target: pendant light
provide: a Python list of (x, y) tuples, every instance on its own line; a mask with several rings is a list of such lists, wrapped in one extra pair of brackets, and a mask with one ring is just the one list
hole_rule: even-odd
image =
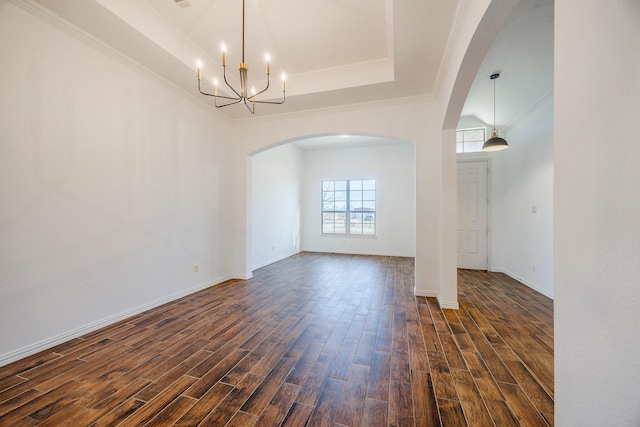
[(508, 144), (506, 140), (498, 136), (495, 123), (495, 80), (501, 75), (498, 73), (490, 75), (490, 79), (493, 80), (494, 86), (494, 122), (492, 134), (490, 139), (486, 140), (482, 147), (482, 151), (486, 152), (497, 151), (503, 150), (508, 148)]

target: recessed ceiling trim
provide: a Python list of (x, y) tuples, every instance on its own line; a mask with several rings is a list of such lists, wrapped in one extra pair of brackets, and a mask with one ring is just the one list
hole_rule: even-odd
[(336, 67), (319, 70), (307, 73), (301, 73), (289, 76), (290, 85), (289, 96), (315, 93), (381, 83), (390, 82), (394, 80), (394, 65), (392, 60), (386, 58), (378, 60), (352, 64), (340, 67)]
[[(123, 2), (115, 0), (95, 0), (111, 12), (130, 25), (177, 59), (182, 62), (196, 74), (197, 67), (196, 62), (198, 58), (203, 63), (203, 74), (210, 80), (214, 77), (204, 71), (221, 68), (221, 63), (202, 50), (199, 46), (184, 37), (179, 30), (168, 22), (159, 14), (144, 2)], [(394, 65), (393, 58), (380, 58), (380, 59), (349, 64), (342, 66), (315, 70), (311, 72), (288, 75), (287, 96), (303, 95), (370, 85), (394, 81)], [(228, 78), (231, 83), (237, 85), (238, 79), (235, 73), (229, 73)], [(251, 80), (250, 85), (261, 86), (266, 80)], [(149, 19), (151, 15), (155, 19)]]
[(144, 2), (112, 0), (94, 0), (164, 50), (193, 70), (194, 76), (196, 75), (197, 66), (196, 62), (199, 57), (206, 65), (211, 64), (221, 65), (195, 43), (183, 35), (180, 30), (167, 21), (156, 11)]
[(394, 58), (394, 44), (393, 7), (393, 0), (387, 0), (385, 3), (386, 25), (387, 35), (387, 56), (392, 62)]

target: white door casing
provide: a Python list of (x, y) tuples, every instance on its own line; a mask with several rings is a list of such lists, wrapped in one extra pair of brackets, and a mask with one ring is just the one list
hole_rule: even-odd
[(458, 203), (456, 223), (457, 239), (457, 268), (488, 270), (488, 161), (458, 161), (457, 166), (457, 199)]

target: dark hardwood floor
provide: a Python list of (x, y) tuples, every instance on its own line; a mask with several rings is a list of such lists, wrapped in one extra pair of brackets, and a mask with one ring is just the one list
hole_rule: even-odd
[(458, 271), (460, 310), (441, 310), (435, 299), (413, 296), (414, 264), (411, 258), (302, 253), (256, 271), (253, 280), (231, 281), (175, 301), (0, 368), (0, 425), (103, 426), (121, 425), (304, 426), (541, 426), (553, 425), (553, 302), (502, 274), (465, 270)]

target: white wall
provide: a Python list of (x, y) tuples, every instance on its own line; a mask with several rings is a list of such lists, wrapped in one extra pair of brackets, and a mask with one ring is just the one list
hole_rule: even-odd
[[(430, 156), (437, 157), (441, 183), (439, 195), (441, 210), (438, 222), (440, 233), (439, 283), (442, 283), (440, 305), (446, 308), (457, 308), (456, 229), (456, 169), (455, 130), (469, 90), (481, 64), (494, 39), (503, 27), (506, 20), (517, 5), (520, 0), (478, 0), (471, 2), (460, 2), (458, 19), (453, 26), (458, 30), (451, 34), (439, 75), (440, 79), (437, 89), (437, 124), (439, 131), (437, 137), (440, 141), (439, 151), (433, 151)], [(421, 246), (421, 236), (418, 232), (417, 248)], [(417, 181), (417, 193), (421, 191), (421, 183)], [(456, 301), (449, 306), (442, 301)], [(419, 214), (419, 225), (423, 219)], [(418, 211), (427, 212), (418, 207)]]
[[(442, 139), (453, 139), (453, 133), (441, 131), (438, 107), (446, 108), (459, 65), (466, 52), (468, 41), (490, 0), (474, 3), (464, 16), (466, 33), (454, 40), (455, 47), (443, 74), (446, 80), (437, 100), (422, 97), (246, 121), (226, 122), (154, 74), (149, 73), (82, 33), (70, 36), (68, 26), (56, 20), (34, 18), (11, 2), (0, 2), (0, 57), (3, 68), (0, 103), (1, 196), (10, 202), (1, 204), (0, 219), (3, 240), (0, 249), (2, 271), (0, 364), (153, 305), (229, 277), (248, 277), (251, 273), (251, 252), (248, 156), (261, 148), (306, 135), (340, 131), (393, 136), (416, 143), (416, 212), (420, 219), (416, 224), (416, 294), (438, 296), (443, 306), (457, 307), (454, 257), (455, 251), (451, 219), (455, 208), (454, 153), (442, 151)], [(457, 85), (456, 98), (461, 109), (465, 85)], [(197, 261), (200, 273), (192, 273)], [(446, 114), (457, 116), (454, 107)]]
[(555, 4), (555, 219), (555, 343), (556, 425), (561, 426), (640, 426), (640, 239), (639, 143), (640, 123), (640, 2), (633, 0), (602, 1), (598, 0), (557, 0)]
[[(411, 142), (391, 145), (323, 150), (304, 151), (304, 167), (303, 192), (304, 196), (303, 221), (303, 249), (307, 251), (366, 254), (397, 256), (415, 256), (415, 229), (414, 150)], [(321, 181), (338, 179), (376, 179), (376, 237), (367, 236), (321, 235)]]
[(159, 79), (128, 66), (127, 61), (97, 50), (67, 32), (9, 2), (2, 2), (0, 17), (0, 63), (3, 67), (0, 82), (0, 263), (0, 365), (121, 317), (231, 277), (232, 260), (226, 247), (231, 240), (231, 196), (227, 180), (232, 174), (228, 144), (231, 127), (215, 117), (206, 109), (171, 90)]
[(491, 270), (504, 272), (542, 293), (552, 298), (554, 293), (553, 268), (553, 98), (549, 98), (544, 104), (520, 121), (504, 135), (510, 146), (506, 151), (493, 153), (492, 186), (492, 257)]
[(251, 219), (252, 257), (252, 269), (256, 269), (300, 252), (301, 204), (300, 196), (301, 190), (303, 156), (301, 151), (293, 144), (285, 144), (251, 156)]
[[(15, 8), (14, 4), (3, 1), (0, 27), (3, 71), (1, 115), (2, 121), (3, 164), (23, 166), (19, 171), (2, 167), (2, 196), (17, 203), (3, 208), (0, 220), (14, 246), (2, 245), (3, 279), (12, 285), (2, 287), (4, 303), (16, 307), (2, 313), (9, 327), (22, 323), (30, 332), (3, 337), (3, 351), (34, 343), (31, 350), (60, 331), (78, 330), (195, 288), (218, 278), (250, 276), (251, 263), (249, 155), (264, 147), (311, 134), (352, 132), (391, 136), (415, 142), (416, 169), (416, 294), (437, 296), (444, 307), (457, 308), (455, 265), (455, 157), (453, 128), (484, 51), (517, 0), (467, 2), (456, 28), (463, 30), (450, 40), (450, 54), (446, 56), (434, 97), (421, 97), (225, 123), (179, 96), (160, 77), (135, 72), (120, 61), (104, 55)], [(76, 171), (77, 166), (60, 168), (56, 156), (42, 164), (41, 135), (56, 143), (69, 141), (64, 132), (80, 137), (70, 152), (82, 154), (83, 168), (69, 181), (42, 181), (43, 172)], [(52, 282), (68, 283), (55, 274), (32, 276), (31, 266), (41, 264), (46, 271), (49, 263), (88, 280), (92, 289), (79, 297), (63, 284), (56, 293)], [(37, 293), (51, 290), (61, 300), (84, 303), (77, 312), (54, 315), (52, 305), (37, 300)], [(29, 197), (63, 189), (70, 200), (55, 204), (33, 202)], [(60, 263), (54, 255), (65, 253), (53, 244), (59, 235), (71, 236), (69, 248), (89, 247), (85, 252), (66, 254)], [(212, 261), (209, 273), (200, 269), (199, 278), (192, 277), (194, 253)], [(122, 228), (119, 234), (96, 220), (96, 211), (109, 213), (106, 218)], [(130, 243), (141, 229), (148, 240), (127, 252)], [(74, 213), (72, 222), (65, 213), (77, 204), (94, 214)], [(23, 231), (15, 224), (33, 220), (55, 226), (28, 224)], [(47, 245), (36, 257), (29, 257), (36, 243)], [(115, 236), (123, 237), (107, 249), (100, 246)], [(65, 99), (72, 108), (65, 114), (59, 107)], [(56, 114), (66, 115), (68, 121), (51, 119)], [(59, 157), (65, 151), (49, 147)], [(225, 143), (233, 137), (230, 154)], [(166, 126), (159, 132), (158, 120)], [(66, 221), (62, 228), (54, 220)]]
[(365, 104), (283, 115), (273, 118), (237, 121), (234, 142), (233, 210), (236, 214), (234, 226), (234, 271), (250, 276), (251, 264), (251, 252), (250, 223), (244, 214), (250, 201), (247, 191), (247, 156), (259, 149), (311, 135), (338, 133), (357, 133), (383, 135), (407, 140), (415, 143), (416, 225), (416, 295), (437, 296), (442, 307), (457, 308), (456, 252), (455, 227), (456, 195), (455, 163), (455, 128), (467, 94), (482, 60), (492, 41), (519, 0), (480, 0), (472, 2), (461, 2), (455, 33), (451, 34), (433, 97), (417, 97), (386, 102)]
[[(248, 187), (247, 180), (248, 156), (262, 149), (282, 143), (314, 135), (348, 133), (384, 136), (413, 142), (415, 152), (416, 218), (415, 252), (416, 256), (416, 294), (437, 296), (442, 304), (450, 308), (457, 307), (455, 268), (455, 258), (446, 268), (453, 271), (443, 275), (443, 251), (455, 253), (455, 239), (447, 235), (454, 245), (444, 249), (443, 240), (447, 233), (442, 231), (441, 223), (443, 215), (443, 171), (441, 166), (442, 152), (442, 133), (436, 123), (436, 103), (429, 98), (415, 98), (282, 115), (275, 117), (256, 118), (239, 120), (235, 125), (233, 192), (234, 200), (232, 210), (237, 213), (234, 229), (235, 271), (250, 271), (252, 264), (250, 260), (252, 240), (250, 236), (250, 223), (242, 213), (246, 211), (251, 198), (244, 189)], [(455, 169), (451, 167), (453, 174), (449, 178), (452, 184), (446, 191), (454, 197), (447, 197), (446, 203), (455, 210)], [(455, 146), (447, 158), (451, 165), (455, 167)], [(446, 136), (453, 141), (455, 137), (452, 132)], [(450, 218), (454, 213), (447, 211)]]
[[(549, 297), (554, 298), (553, 218), (553, 98), (549, 97), (504, 134), (509, 144), (509, 149), (500, 152), (458, 154), (458, 160), (487, 159), (490, 163), (490, 243), (490, 270), (505, 273)], [(459, 127), (486, 127), (487, 125), (477, 120), (465, 118), (459, 121)], [(534, 205), (537, 212), (532, 213)]]
[(477, 118), (468, 116), (460, 117), (460, 119), (458, 122), (457, 129), (485, 128), (485, 135), (489, 137), (492, 129), (492, 125), (487, 124)]
[(234, 227), (234, 272), (249, 277), (251, 268), (251, 251), (250, 222), (246, 216), (250, 198), (247, 192), (247, 156), (256, 151), (273, 145), (311, 135), (342, 133), (355, 133), (383, 135), (410, 141), (415, 144), (416, 226), (416, 294), (436, 297), (444, 308), (457, 308), (456, 250), (455, 229), (456, 194), (455, 163), (455, 128), (467, 94), (482, 60), (492, 41), (519, 0), (480, 0), (472, 2), (462, 2), (458, 22), (454, 25), (458, 32), (452, 34), (440, 73), (434, 97), (418, 97), (283, 115), (273, 118), (238, 120), (235, 129), (233, 163), (234, 167), (232, 211), (236, 213)]

